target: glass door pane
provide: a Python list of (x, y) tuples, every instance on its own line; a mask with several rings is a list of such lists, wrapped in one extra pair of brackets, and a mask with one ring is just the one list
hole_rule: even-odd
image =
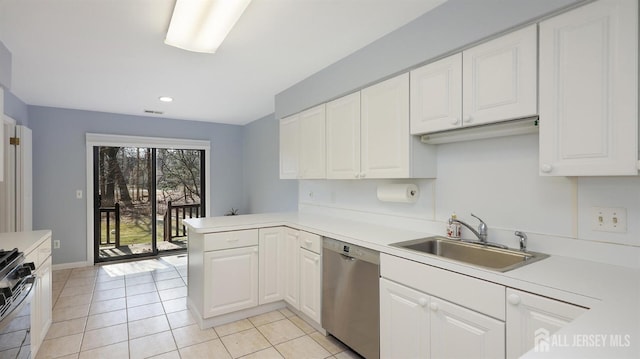
[(186, 248), (187, 240), (186, 228), (182, 225), (182, 220), (186, 218), (193, 218), (204, 217), (204, 207), (202, 199), (204, 195), (203, 181), (204, 151), (184, 149), (158, 149), (156, 162), (157, 224), (157, 236), (158, 250), (163, 251)]
[(158, 252), (154, 240), (155, 226), (153, 222), (155, 207), (154, 153), (152, 149), (132, 147), (95, 147), (94, 152), (94, 171), (97, 175), (94, 182), (97, 193), (97, 199), (95, 203), (94, 218), (96, 227), (96, 261), (102, 261), (149, 255), (154, 255)]

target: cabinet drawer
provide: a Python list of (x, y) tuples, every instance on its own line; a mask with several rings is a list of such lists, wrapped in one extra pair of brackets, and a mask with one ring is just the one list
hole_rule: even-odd
[(316, 234), (313, 234), (308, 232), (300, 231), (299, 238), (300, 243), (300, 247), (306, 249), (315, 253), (320, 254), (322, 246), (322, 237)]
[(416, 262), (385, 254), (381, 254), (381, 273), (383, 277), (405, 285), (431, 295), (441, 298), (501, 320), (505, 320), (505, 287), (500, 285)]
[(233, 231), (204, 234), (204, 251), (218, 250), (236, 248), (256, 245), (257, 246), (259, 242), (259, 237), (257, 228), (251, 230)]

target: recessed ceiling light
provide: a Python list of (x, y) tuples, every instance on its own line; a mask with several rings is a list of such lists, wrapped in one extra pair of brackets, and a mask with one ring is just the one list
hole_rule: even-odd
[(172, 102), (173, 100), (173, 98), (168, 96), (163, 96), (159, 97), (159, 100), (163, 102)]

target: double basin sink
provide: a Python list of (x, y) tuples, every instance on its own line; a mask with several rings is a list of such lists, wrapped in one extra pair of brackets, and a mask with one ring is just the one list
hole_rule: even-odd
[(473, 265), (501, 272), (505, 272), (540, 260), (548, 257), (550, 255), (534, 252), (526, 252), (509, 249), (497, 248), (479, 243), (471, 243), (459, 240), (454, 240), (439, 236), (433, 236), (414, 240), (392, 243), (391, 246), (407, 249)]

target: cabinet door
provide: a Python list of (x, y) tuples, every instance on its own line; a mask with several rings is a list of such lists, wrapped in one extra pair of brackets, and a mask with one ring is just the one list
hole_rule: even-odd
[(300, 294), (300, 262), (299, 231), (287, 228), (284, 234), (285, 248), (285, 254), (284, 256), (286, 268), (284, 273), (285, 279), (285, 291), (284, 298), (287, 303), (298, 310), (300, 309), (300, 304), (299, 300)]
[(616, 175), (636, 175), (638, 171), (638, 84), (638, 1), (597, 1), (560, 15), (540, 23), (540, 174), (562, 176)]
[(380, 278), (380, 358), (429, 358), (429, 314), (428, 308), (429, 296), (421, 292), (409, 288), (383, 278)]
[(532, 294), (511, 289), (507, 289), (507, 296), (506, 323), (507, 333), (506, 338), (507, 358), (518, 358), (534, 347), (537, 341), (542, 345), (541, 340), (548, 344), (549, 336), (586, 311), (585, 308), (580, 307)]
[(361, 162), (362, 176), (368, 178), (406, 178), (410, 176), (410, 147), (409, 120), (409, 74), (406, 73), (361, 90), (362, 109), (361, 118)]
[(440, 299), (432, 297), (429, 304), (431, 315), (430, 319), (431, 347), (430, 353), (432, 358), (503, 358), (505, 354), (505, 323), (479, 313)]
[(330, 102), (326, 104), (326, 110), (327, 178), (332, 179), (349, 179), (358, 178), (360, 173), (360, 91)]
[(299, 115), (294, 115), (280, 120), (279, 136), (280, 152), (280, 179), (294, 179), (298, 178), (299, 150), (300, 141), (299, 134)]
[(528, 27), (508, 34), (477, 46), (463, 52), (463, 125), (474, 125), (537, 115), (537, 31), (536, 24)]
[(42, 262), (36, 272), (37, 279), (37, 283), (31, 307), (31, 349), (32, 357), (36, 356), (50, 326), (52, 322), (52, 260), (50, 256)]
[(284, 299), (285, 276), (285, 247), (284, 228), (280, 227), (264, 228), (259, 230), (259, 304), (264, 304)]
[(305, 111), (300, 114), (300, 161), (299, 165), (301, 178), (312, 179), (321, 179), (326, 178), (326, 145), (325, 140), (326, 136), (325, 131), (325, 105), (323, 104)]
[(204, 294), (204, 311), (203, 316), (207, 318), (243, 309), (254, 307), (258, 305), (258, 246), (206, 252), (204, 254), (204, 269), (205, 273)]
[(462, 53), (454, 55), (427, 65), (415, 70), (411, 71), (410, 76), (411, 117), (410, 124), (411, 134), (420, 134), (450, 129), (462, 126)]
[(300, 311), (308, 316), (318, 324), (321, 320), (321, 279), (322, 277), (320, 255), (301, 248), (299, 249), (300, 265)]

